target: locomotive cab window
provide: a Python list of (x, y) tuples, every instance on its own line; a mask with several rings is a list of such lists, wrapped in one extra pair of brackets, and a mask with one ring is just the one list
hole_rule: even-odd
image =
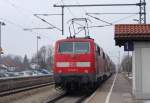
[(61, 53), (78, 53), (76, 54), (85, 53), (89, 53), (89, 42), (61, 42), (63, 43), (59, 43), (59, 47), (58, 51)]
[(74, 53), (89, 53), (89, 43), (87, 42), (75, 42), (74, 45)]
[(59, 44), (59, 52), (62, 53), (73, 53), (73, 42), (63, 42)]

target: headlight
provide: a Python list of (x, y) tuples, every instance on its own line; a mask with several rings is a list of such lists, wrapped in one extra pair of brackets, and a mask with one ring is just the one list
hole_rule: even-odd
[(77, 62), (76, 65), (78, 67), (90, 67), (90, 62)]
[(57, 62), (56, 65), (58, 67), (69, 67), (69, 62)]

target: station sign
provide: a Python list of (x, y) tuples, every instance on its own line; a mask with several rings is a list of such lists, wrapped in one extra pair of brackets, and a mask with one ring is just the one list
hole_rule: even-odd
[(124, 44), (124, 51), (133, 51), (134, 49), (134, 45), (133, 41), (129, 41), (125, 43)]

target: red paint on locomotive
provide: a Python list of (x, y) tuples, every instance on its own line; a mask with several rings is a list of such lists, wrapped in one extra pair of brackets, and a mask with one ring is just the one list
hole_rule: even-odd
[(108, 61), (110, 61), (108, 57), (104, 52), (94, 41), (94, 39), (88, 38), (68, 38), (66, 39), (58, 40), (55, 45), (54, 64), (54, 77), (56, 85), (57, 86), (62, 86), (63, 84), (63, 89), (67, 83), (76, 82), (80, 83), (81, 84), (91, 84), (96, 83), (101, 80), (107, 77), (111, 74), (110, 68), (108, 68)]

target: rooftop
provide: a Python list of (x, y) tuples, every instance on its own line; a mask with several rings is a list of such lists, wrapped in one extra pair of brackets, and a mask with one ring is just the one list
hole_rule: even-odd
[(125, 42), (130, 41), (150, 41), (150, 24), (118, 24), (116, 25), (115, 26), (115, 37), (116, 45), (122, 46), (122, 44), (123, 46)]

